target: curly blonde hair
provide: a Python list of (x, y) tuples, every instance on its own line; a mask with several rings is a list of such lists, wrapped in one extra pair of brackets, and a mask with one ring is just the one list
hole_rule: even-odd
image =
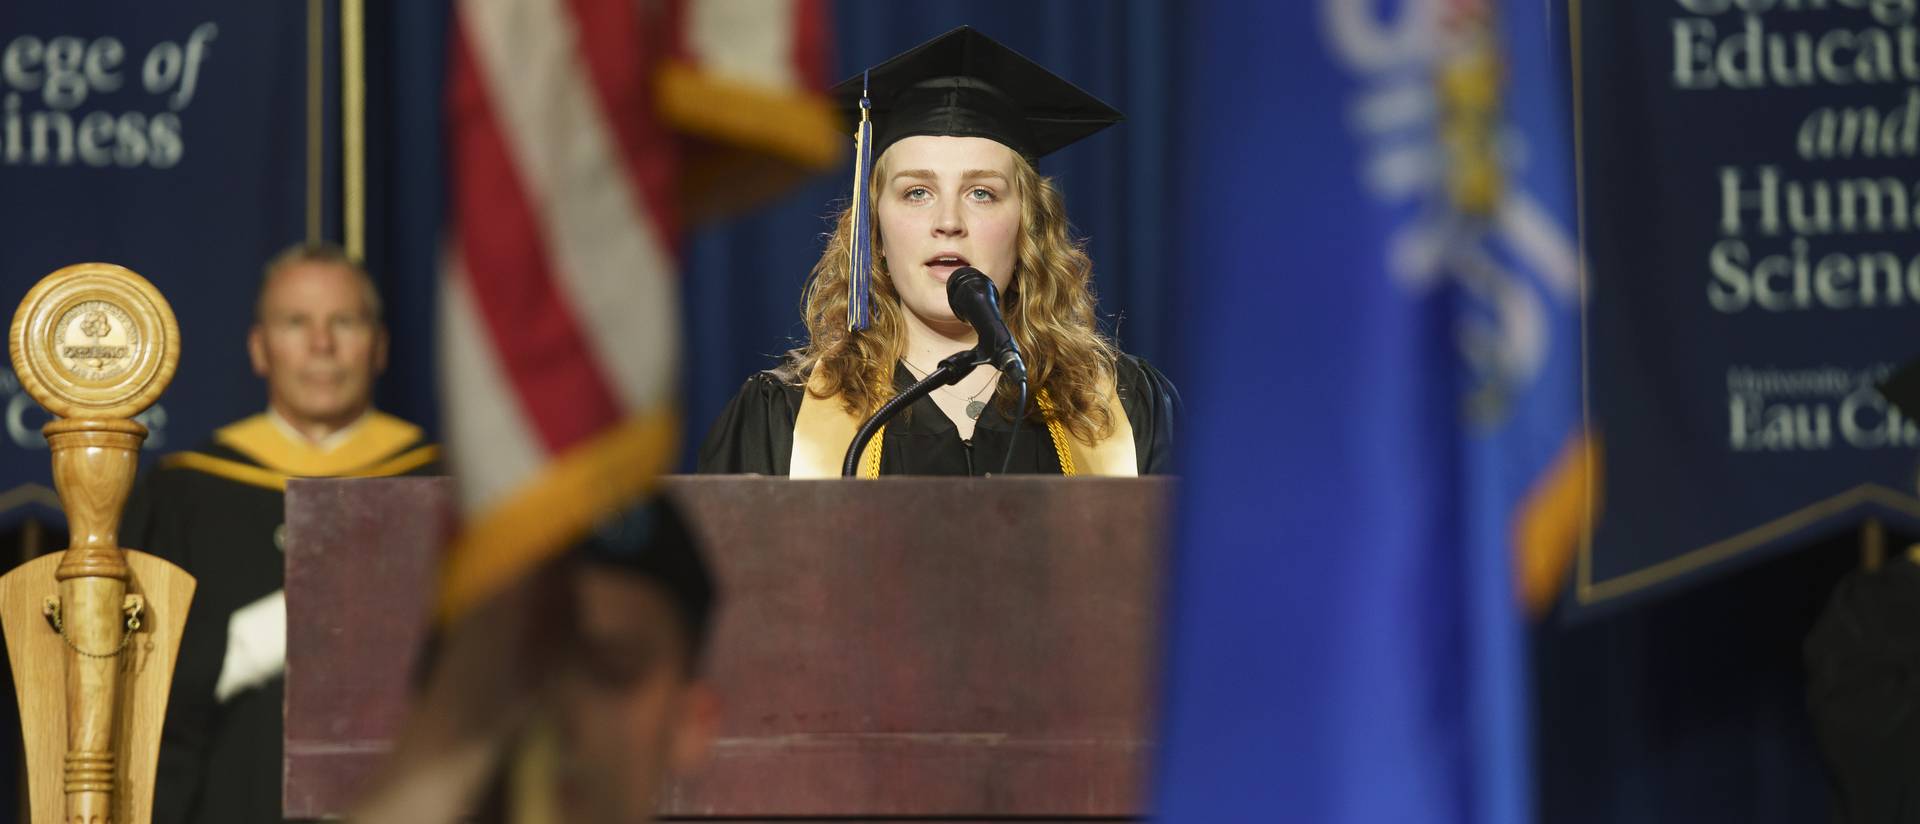
[[(1096, 327), (1096, 300), (1091, 287), (1092, 264), (1081, 242), (1071, 236), (1060, 191), (1024, 158), (1014, 152), (1014, 187), (1021, 195), (1021, 220), (1014, 277), (1002, 299), (1008, 327), (1027, 361), (1031, 392), (1045, 391), (1053, 406), (1053, 416), (1073, 437), (1090, 444), (1113, 433), (1106, 393), (1115, 373), (1118, 349)], [(873, 413), (894, 394), (894, 366), (906, 346), (902, 304), (886, 267), (880, 263), (878, 226), (872, 233), (875, 263), (871, 279), (873, 298), (870, 328), (855, 333), (847, 328), (850, 272), (851, 211), (849, 207), (836, 216), (835, 229), (803, 292), (802, 311), (810, 340), (790, 353), (790, 381), (809, 384), (809, 391), (821, 400), (839, 395), (848, 413), (860, 418)], [(1003, 413), (1012, 414), (1018, 388), (1009, 382), (998, 385), (993, 401)], [(880, 182), (887, 179), (884, 154), (871, 175), (876, 184), (866, 195), (877, 214)]]

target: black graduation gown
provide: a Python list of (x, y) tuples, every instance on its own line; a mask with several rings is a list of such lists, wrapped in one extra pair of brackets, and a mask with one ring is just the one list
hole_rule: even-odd
[[(376, 457), (355, 471), (332, 473), (293, 472), (271, 452), (217, 434), (215, 441), (196, 451), (165, 456), (134, 490), (127, 509), (120, 543), (165, 558), (195, 577), (197, 582), (172, 683), (159, 758), (153, 820), (157, 824), (282, 821), (283, 676), (219, 702), (214, 693), (226, 653), (229, 620), (235, 611), (270, 595), (284, 586), (284, 492), (271, 481), (293, 475), (347, 474), (384, 475), (436, 473), (437, 449), (420, 439), (417, 427), (380, 415), (384, 443), (365, 453)], [(259, 417), (222, 429), (227, 432)]]
[[(957, 429), (931, 398), (922, 398), (887, 425), (881, 449), (881, 475), (979, 475), (997, 473), (1011, 448), (1010, 474), (1061, 474), (1060, 462), (1041, 418), (1035, 413), (1017, 427), (993, 404), (978, 419), (971, 443), (960, 440)], [(752, 375), (713, 425), (699, 453), (699, 473), (788, 475), (794, 426), (805, 389), (771, 370)], [(1130, 355), (1120, 357), (1116, 379), (1120, 401), (1132, 427), (1140, 475), (1170, 473), (1173, 420), (1179, 397), (1172, 384), (1146, 361)], [(914, 376), (903, 367), (895, 367), (896, 389), (903, 390), (914, 382)]]

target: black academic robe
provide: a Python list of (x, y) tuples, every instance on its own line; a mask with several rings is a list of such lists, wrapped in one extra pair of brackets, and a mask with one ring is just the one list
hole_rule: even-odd
[[(1060, 462), (1043, 419), (1035, 412), (1017, 426), (992, 403), (977, 421), (972, 441), (962, 441), (956, 427), (931, 398), (922, 398), (911, 405), (886, 426), (881, 449), (881, 475), (981, 475), (998, 472), (1011, 449), (1010, 474), (1061, 474)], [(769, 371), (753, 374), (711, 428), (699, 454), (699, 473), (788, 475), (795, 422), (805, 389), (779, 372)], [(1141, 475), (1170, 473), (1173, 422), (1179, 396), (1170, 382), (1155, 368), (1135, 356), (1121, 356), (1115, 378), (1121, 403), (1131, 426)], [(895, 367), (896, 390), (905, 390), (915, 380), (905, 367)]]
[(168, 559), (197, 579), (172, 684), (159, 760), (153, 821), (157, 824), (281, 822), (283, 675), (219, 701), (214, 692), (226, 655), (229, 621), (235, 611), (277, 592), (284, 584), (284, 482), (287, 477), (426, 475), (437, 471), (437, 449), (423, 440), (420, 429), (390, 416), (375, 413), (324, 455), (280, 433), (263, 414), (220, 429), (212, 442), (198, 450), (165, 456), (135, 489), (128, 506), (120, 543)]
[(1920, 824), (1920, 563), (1897, 557), (1876, 572), (1856, 571), (1842, 580), (1804, 644), (1809, 709), (1834, 786), (1834, 821), (1843, 824)]

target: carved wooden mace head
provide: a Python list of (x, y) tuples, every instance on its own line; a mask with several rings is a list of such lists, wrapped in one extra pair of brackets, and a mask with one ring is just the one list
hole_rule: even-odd
[(50, 412), (63, 418), (124, 419), (139, 414), (158, 399), (177, 370), (180, 342), (178, 326), (170, 305), (148, 281), (125, 267), (102, 263), (83, 263), (62, 268), (40, 281), (21, 302), (10, 327), (9, 346), (13, 368), (26, 392)]

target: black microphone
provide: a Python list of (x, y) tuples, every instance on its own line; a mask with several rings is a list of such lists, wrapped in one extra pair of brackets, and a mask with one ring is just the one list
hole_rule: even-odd
[(1025, 381), (1026, 368), (1017, 344), (1005, 325), (998, 303), (997, 288), (988, 277), (973, 267), (962, 267), (952, 273), (947, 283), (947, 291), (950, 307), (955, 316), (971, 325), (976, 331), (979, 341), (975, 349), (1002, 373)]

